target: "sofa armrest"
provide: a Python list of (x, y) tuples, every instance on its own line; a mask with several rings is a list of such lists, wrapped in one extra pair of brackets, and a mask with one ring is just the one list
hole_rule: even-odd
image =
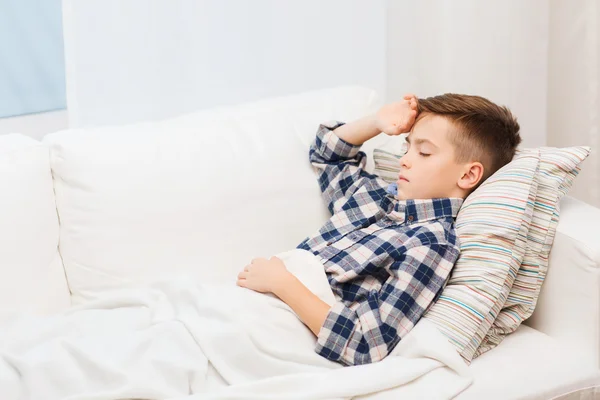
[(560, 202), (560, 216), (554, 243), (550, 254), (548, 274), (542, 286), (538, 302), (534, 313), (525, 324), (558, 340), (563, 344), (582, 354), (584, 358), (597, 367), (600, 366), (600, 209), (566, 195)]

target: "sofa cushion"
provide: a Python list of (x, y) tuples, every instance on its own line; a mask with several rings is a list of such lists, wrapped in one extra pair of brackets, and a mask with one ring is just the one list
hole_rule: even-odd
[(49, 163), (48, 149), (35, 140), (20, 134), (0, 135), (0, 185), (2, 192), (0, 199), (0, 244), (0, 322), (14, 315), (29, 313), (43, 314), (61, 310), (69, 306), (70, 298), (59, 253), (57, 248), (59, 228)]
[[(498, 347), (474, 359), (469, 368), (473, 375), (474, 383), (456, 398), (456, 400), (472, 400), (537, 399), (542, 400), (551, 399), (572, 392), (590, 393), (590, 388), (600, 386), (600, 371), (591, 363), (582, 362), (581, 354), (570, 348), (568, 342), (561, 342), (522, 324), (516, 331), (504, 339)], [(583, 396), (578, 398), (596, 398)]]
[(74, 303), (93, 298), (100, 290), (121, 285), (133, 285), (177, 275), (189, 275), (196, 279), (219, 281), (236, 279), (237, 274), (253, 257), (264, 257), (296, 247), (307, 235), (322, 226), (330, 216), (321, 199), (318, 183), (308, 158), (308, 151), (320, 122), (332, 119), (351, 120), (373, 111), (378, 104), (373, 90), (357, 87), (343, 87), (198, 112), (162, 121), (111, 127), (68, 130), (47, 135), (43, 140), (50, 148), (58, 211), (61, 222), (61, 252)]

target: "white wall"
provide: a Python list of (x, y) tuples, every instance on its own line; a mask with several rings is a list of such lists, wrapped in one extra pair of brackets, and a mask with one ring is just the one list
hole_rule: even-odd
[(348, 84), (358, 84), (374, 88), (384, 97), (386, 73), (385, 50), (385, 20), (386, 0), (365, 1), (361, 0), (292, 0), (283, 2), (279, 0), (172, 0), (65, 0), (63, 4), (68, 110), (55, 111), (0, 119), (0, 134), (18, 132), (40, 139), (45, 134), (70, 127), (124, 123), (150, 119), (159, 119), (203, 108), (244, 102), (262, 98)]
[(239, 103), (262, 98), (356, 83), (373, 88), (384, 96), (386, 73), (385, 42), (385, 22), (386, 0), (226, 0), (65, 0), (63, 16), (67, 81), (67, 105), (71, 127), (111, 124), (163, 118), (202, 108)]
[(588, 145), (592, 147), (592, 152), (582, 165), (582, 169), (569, 194), (600, 208), (600, 108), (600, 3), (596, 0), (581, 0), (574, 2), (566, 2), (559, 0), (551, 0), (550, 29), (549, 73), (548, 88), (549, 92), (548, 113), (548, 145), (559, 147), (578, 145)]
[(10, 133), (21, 133), (32, 137), (39, 140), (46, 134), (68, 128), (68, 117), (66, 109), (56, 111), (40, 113), (7, 118), (0, 118), (0, 135)]
[(353, 0), (172, 0), (64, 0), (64, 17), (68, 110), (0, 120), (0, 133), (19, 132), (38, 138), (47, 133), (66, 128), (69, 121), (73, 127), (163, 118), (197, 109), (346, 84), (359, 84), (375, 88), (387, 102), (398, 99), (408, 91), (421, 97), (449, 91), (478, 94), (510, 107), (520, 120), (524, 147), (590, 145), (594, 148), (571, 194), (600, 207), (600, 158), (595, 154), (600, 137), (599, 129), (600, 75), (600, 7), (596, 0), (581, 0), (572, 4), (558, 0), (531, 2), (516, 0), (481, 2), (477, 0), (377, 0), (373, 1)]
[(482, 95), (511, 108), (520, 119), (524, 147), (546, 145), (546, 130), (548, 2), (524, 3), (519, 0), (484, 2), (473, 0), (441, 1), (383, 0), (253, 0), (172, 0), (64, 0), (65, 51), (67, 74), (67, 99), (71, 127), (119, 123), (162, 118), (202, 108), (243, 102), (261, 98), (347, 84), (360, 84), (374, 88), (388, 101), (401, 98), (403, 93), (411, 91), (422, 97), (450, 91)]

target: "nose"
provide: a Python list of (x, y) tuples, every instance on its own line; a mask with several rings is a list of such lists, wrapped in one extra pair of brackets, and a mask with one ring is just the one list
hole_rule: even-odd
[(410, 168), (410, 164), (408, 158), (408, 152), (406, 152), (399, 160), (400, 167), (403, 169), (408, 169)]

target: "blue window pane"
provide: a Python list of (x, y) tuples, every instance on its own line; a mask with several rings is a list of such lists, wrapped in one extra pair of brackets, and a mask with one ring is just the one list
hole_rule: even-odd
[(66, 108), (65, 87), (64, 54), (63, 47), (61, 0), (0, 0), (0, 117), (4, 117)]

